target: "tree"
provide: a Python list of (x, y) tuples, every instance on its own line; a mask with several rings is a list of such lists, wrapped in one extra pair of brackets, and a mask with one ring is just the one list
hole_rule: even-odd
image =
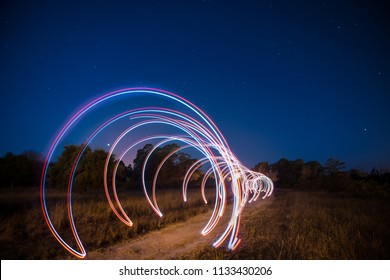
[(259, 163), (255, 165), (254, 170), (254, 171), (259, 172), (265, 175), (267, 175), (269, 173), (270, 169), (269, 163), (267, 162), (259, 162)]
[[(102, 188), (104, 183), (103, 180), (104, 169), (105, 163), (108, 153), (101, 149), (92, 150), (91, 148), (87, 147), (84, 152), (79, 162), (75, 174), (74, 181), (74, 186), (75, 190), (88, 190)], [(82, 146), (70, 145), (69, 146), (65, 146), (63, 151), (56, 161), (50, 164), (48, 172), (48, 182), (52, 187), (59, 188), (64, 188), (67, 186), (72, 167)], [(114, 164), (113, 155), (110, 159), (107, 172), (109, 181), (111, 178), (112, 171)]]
[(137, 154), (135, 159), (133, 161), (134, 165), (133, 172), (134, 170), (134, 175), (136, 180), (140, 180), (140, 178), (144, 162), (148, 153), (150, 152), (153, 147), (153, 145), (151, 144), (147, 144), (141, 149), (137, 150)]
[(316, 161), (309, 161), (303, 165), (301, 177), (304, 179), (309, 178), (315, 178), (319, 175), (322, 170), (322, 167), (320, 163)]
[(278, 187), (292, 187), (296, 185), (297, 185), (298, 181), (301, 176), (304, 162), (302, 159), (298, 159), (294, 161), (290, 161), (284, 158), (282, 158), (277, 162), (273, 164), (270, 166), (272, 173), (276, 176), (277, 180), (276, 179)]
[(71, 145), (65, 147), (61, 154), (57, 159), (57, 161), (50, 163), (48, 171), (48, 178), (47, 180), (50, 186), (57, 188), (66, 187), (70, 171), (73, 163), (81, 146)]
[(330, 158), (325, 162), (324, 167), (324, 173), (328, 175), (332, 175), (339, 172), (343, 169), (344, 169), (346, 165), (345, 162), (343, 162), (337, 159), (333, 158)]
[(37, 184), (39, 180), (39, 170), (42, 164), (39, 156), (30, 157), (30, 153), (26, 153), (28, 152), (18, 155), (12, 153), (8, 153), (3, 157), (0, 158), (0, 187), (20, 187), (33, 186)]

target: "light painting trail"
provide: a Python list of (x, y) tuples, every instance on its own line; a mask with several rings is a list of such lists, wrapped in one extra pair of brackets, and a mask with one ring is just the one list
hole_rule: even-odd
[[(73, 183), (78, 165), (86, 149), (98, 135), (104, 134), (111, 126), (120, 121), (129, 121), (129, 125), (120, 132), (109, 148), (105, 163), (102, 185), (109, 205), (118, 219), (128, 226), (132, 226), (133, 222), (120, 203), (116, 187), (116, 176), (119, 163), (123, 158), (141, 144), (146, 144), (153, 140), (158, 142), (149, 150), (142, 167), (142, 184), (145, 197), (151, 208), (160, 217), (164, 216), (158, 205), (156, 190), (158, 183), (158, 175), (165, 162), (177, 152), (187, 149), (194, 149), (203, 156), (192, 164), (188, 169), (182, 183), (182, 195), (185, 203), (187, 199), (187, 189), (191, 176), (201, 167), (207, 168), (199, 185), (204, 202), (208, 203), (204, 190), (207, 182), (210, 178), (214, 178), (215, 190), (214, 208), (209, 220), (201, 232), (204, 236), (213, 231), (223, 215), (227, 212), (226, 208), (228, 192), (233, 194), (233, 203), (230, 217), (225, 229), (213, 244), (216, 248), (226, 241), (229, 249), (234, 250), (240, 244), (239, 233), (239, 225), (242, 212), (246, 204), (256, 200), (260, 197), (264, 199), (273, 192), (273, 182), (263, 174), (252, 171), (241, 164), (231, 151), (224, 137), (210, 118), (196, 106), (187, 100), (175, 94), (160, 89), (144, 88), (132, 88), (115, 91), (100, 97), (87, 104), (71, 117), (55, 138), (48, 151), (41, 175), (40, 196), (42, 209), (45, 220), (50, 230), (59, 243), (72, 254), (79, 258), (84, 258), (86, 253), (75, 226), (72, 208), (72, 195)], [(75, 158), (68, 176), (67, 187), (67, 208), (69, 223), (73, 236), (78, 248), (74, 248), (66, 242), (54, 226), (50, 217), (46, 200), (48, 168), (54, 157), (62, 147), (61, 142), (72, 129), (78, 125), (79, 120), (83, 118), (94, 109), (111, 100), (125, 97), (131, 98), (136, 94), (149, 97), (166, 99), (175, 104), (174, 108), (182, 106), (189, 114), (172, 108), (158, 107), (142, 107), (117, 113), (99, 124), (85, 140)], [(160, 162), (156, 171), (149, 192), (145, 177), (148, 161), (156, 149), (172, 142), (179, 142), (184, 144), (170, 153)], [(159, 133), (141, 137), (135, 132), (141, 128), (156, 126), (174, 128), (179, 133), (171, 134)], [(112, 174), (108, 174), (110, 160), (114, 155), (114, 150), (119, 156), (113, 169)]]

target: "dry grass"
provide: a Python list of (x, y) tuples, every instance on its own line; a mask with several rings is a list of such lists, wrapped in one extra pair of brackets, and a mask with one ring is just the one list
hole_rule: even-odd
[(223, 249), (215, 249), (204, 245), (195, 252), (181, 256), (182, 259), (312, 259), (390, 259), (390, 205), (387, 199), (373, 198), (342, 197), (334, 193), (317, 192), (277, 191), (271, 203), (267, 204), (261, 213), (243, 214), (241, 234), (242, 234), (242, 242), (238, 249), (233, 253)]
[[(390, 259), (390, 204), (387, 197), (354, 197), (333, 193), (277, 190), (269, 202), (258, 208), (254, 205), (249, 205), (244, 211), (241, 226), (242, 242), (237, 250), (233, 253), (222, 248), (214, 249), (208, 244), (204, 244), (192, 252), (181, 255), (180, 259)], [(204, 206), (196, 190), (189, 194), (190, 201), (184, 205), (179, 191), (163, 191), (158, 193), (159, 204), (164, 214), (162, 219), (158, 218), (147, 204), (142, 194), (127, 192), (120, 195), (122, 204), (135, 224), (131, 229), (120, 222), (112, 212), (103, 196), (95, 194), (76, 195), (74, 199), (74, 213), (75, 221), (80, 237), (88, 251), (94, 250), (137, 237), (153, 230), (157, 230), (167, 225), (183, 221), (192, 216), (209, 211), (212, 205)], [(61, 247), (50, 233), (43, 219), (40, 208), (38, 192), (30, 190), (9, 190), (0, 194), (1, 211), (0, 222), (0, 231), (1, 259), (67, 259), (72, 257)], [(48, 200), (52, 202), (49, 207), (53, 222), (65, 240), (71, 242), (65, 204), (60, 193), (49, 193)]]
[[(164, 215), (161, 219), (151, 210), (142, 194), (133, 192), (123, 192), (120, 196), (121, 204), (132, 220), (134, 224), (131, 228), (125, 225), (114, 215), (102, 193), (76, 194), (74, 197), (73, 210), (77, 231), (87, 250), (93, 250), (111, 245), (117, 242), (137, 237), (153, 230), (157, 230), (173, 223), (184, 221), (193, 216), (208, 211), (210, 206), (205, 206), (198, 191), (190, 190), (187, 203), (183, 203), (180, 190), (165, 190), (158, 193), (157, 200)], [(57, 242), (51, 234), (43, 218), (39, 201), (39, 193), (35, 190), (8, 190), (0, 195), (1, 208), (0, 231), (1, 259), (66, 259), (72, 257)], [(70, 229), (67, 215), (66, 202), (63, 194), (53, 192), (48, 194), (48, 208), (52, 222), (65, 241), (76, 248)]]

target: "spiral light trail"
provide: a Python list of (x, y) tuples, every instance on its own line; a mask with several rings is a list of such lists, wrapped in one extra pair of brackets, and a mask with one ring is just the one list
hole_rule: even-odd
[[(103, 185), (108, 204), (120, 221), (130, 227), (134, 224), (121, 205), (116, 188), (116, 178), (119, 162), (131, 151), (141, 144), (145, 144), (152, 140), (158, 142), (149, 150), (142, 167), (142, 183), (145, 197), (151, 208), (159, 217), (164, 216), (158, 205), (156, 194), (157, 180), (160, 171), (166, 161), (175, 154), (185, 149), (195, 149), (203, 156), (194, 162), (188, 169), (183, 179), (182, 186), (183, 201), (187, 201), (187, 189), (190, 179), (194, 172), (207, 164), (211, 167), (204, 173), (200, 186), (202, 197), (205, 203), (208, 203), (205, 194), (205, 184), (210, 177), (214, 178), (215, 184), (215, 195), (214, 208), (210, 218), (201, 232), (202, 236), (211, 233), (226, 212), (227, 196), (228, 187), (233, 195), (233, 203), (229, 221), (225, 229), (212, 246), (218, 247), (227, 240), (227, 247), (233, 251), (239, 245), (240, 241), (238, 234), (241, 214), (246, 204), (256, 200), (260, 197), (264, 199), (273, 192), (273, 182), (263, 174), (252, 171), (241, 164), (231, 151), (225, 139), (213, 121), (199, 108), (187, 100), (175, 94), (160, 89), (144, 88), (131, 88), (116, 91), (102, 96), (94, 100), (83, 107), (68, 121), (55, 138), (48, 151), (41, 175), (40, 194), (43, 215), (50, 230), (59, 243), (72, 254), (79, 258), (84, 258), (86, 253), (75, 226), (72, 208), (72, 195), (73, 183), (78, 165), (86, 149), (97, 136), (115, 123), (121, 120), (129, 120), (132, 124), (120, 133), (110, 147), (105, 161)], [(67, 208), (70, 227), (78, 248), (74, 248), (63, 239), (53, 224), (49, 214), (46, 199), (46, 190), (49, 165), (58, 151), (61, 147), (60, 143), (68, 132), (77, 125), (79, 120), (97, 106), (116, 98), (126, 96), (130, 97), (135, 94), (140, 94), (153, 97), (161, 97), (185, 108), (190, 114), (183, 113), (171, 108), (157, 107), (143, 107), (119, 113), (103, 122), (86, 138), (73, 162), (72, 167), (68, 175)], [(183, 145), (169, 153), (159, 164), (154, 174), (150, 193), (145, 182), (145, 173), (149, 159), (157, 148), (171, 142), (179, 142)], [(140, 138), (135, 132), (138, 128), (151, 126), (152, 125), (165, 126), (173, 128), (180, 132), (176, 134), (152, 134)], [(122, 149), (116, 161), (112, 174), (108, 174), (108, 165), (115, 149), (126, 140), (126, 148)], [(131, 143), (127, 143), (125, 136), (131, 136)]]

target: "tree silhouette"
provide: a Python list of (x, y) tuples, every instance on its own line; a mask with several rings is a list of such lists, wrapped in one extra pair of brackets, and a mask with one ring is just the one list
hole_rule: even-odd
[(25, 153), (18, 155), (12, 153), (8, 153), (3, 157), (0, 158), (0, 187), (20, 187), (33, 186), (38, 184), (39, 180), (39, 175), (42, 164), (40, 156), (36, 153), (30, 152), (25, 152)]
[(334, 174), (340, 171), (345, 168), (346, 165), (345, 162), (340, 161), (340, 160), (334, 158), (330, 158), (325, 162), (324, 167), (324, 173), (327, 174)]
[[(82, 191), (99, 188), (103, 187), (103, 175), (104, 167), (107, 155), (107, 152), (101, 149), (91, 150), (91, 148), (87, 147), (79, 162), (75, 173), (74, 182), (75, 190), (82, 190)], [(69, 146), (65, 146), (63, 151), (57, 159), (57, 161), (50, 164), (48, 172), (48, 182), (52, 188), (63, 188), (67, 186), (71, 169), (78, 154), (82, 146), (70, 145)], [(110, 159), (108, 174), (110, 178), (114, 164), (114, 160), (112, 156)]]

